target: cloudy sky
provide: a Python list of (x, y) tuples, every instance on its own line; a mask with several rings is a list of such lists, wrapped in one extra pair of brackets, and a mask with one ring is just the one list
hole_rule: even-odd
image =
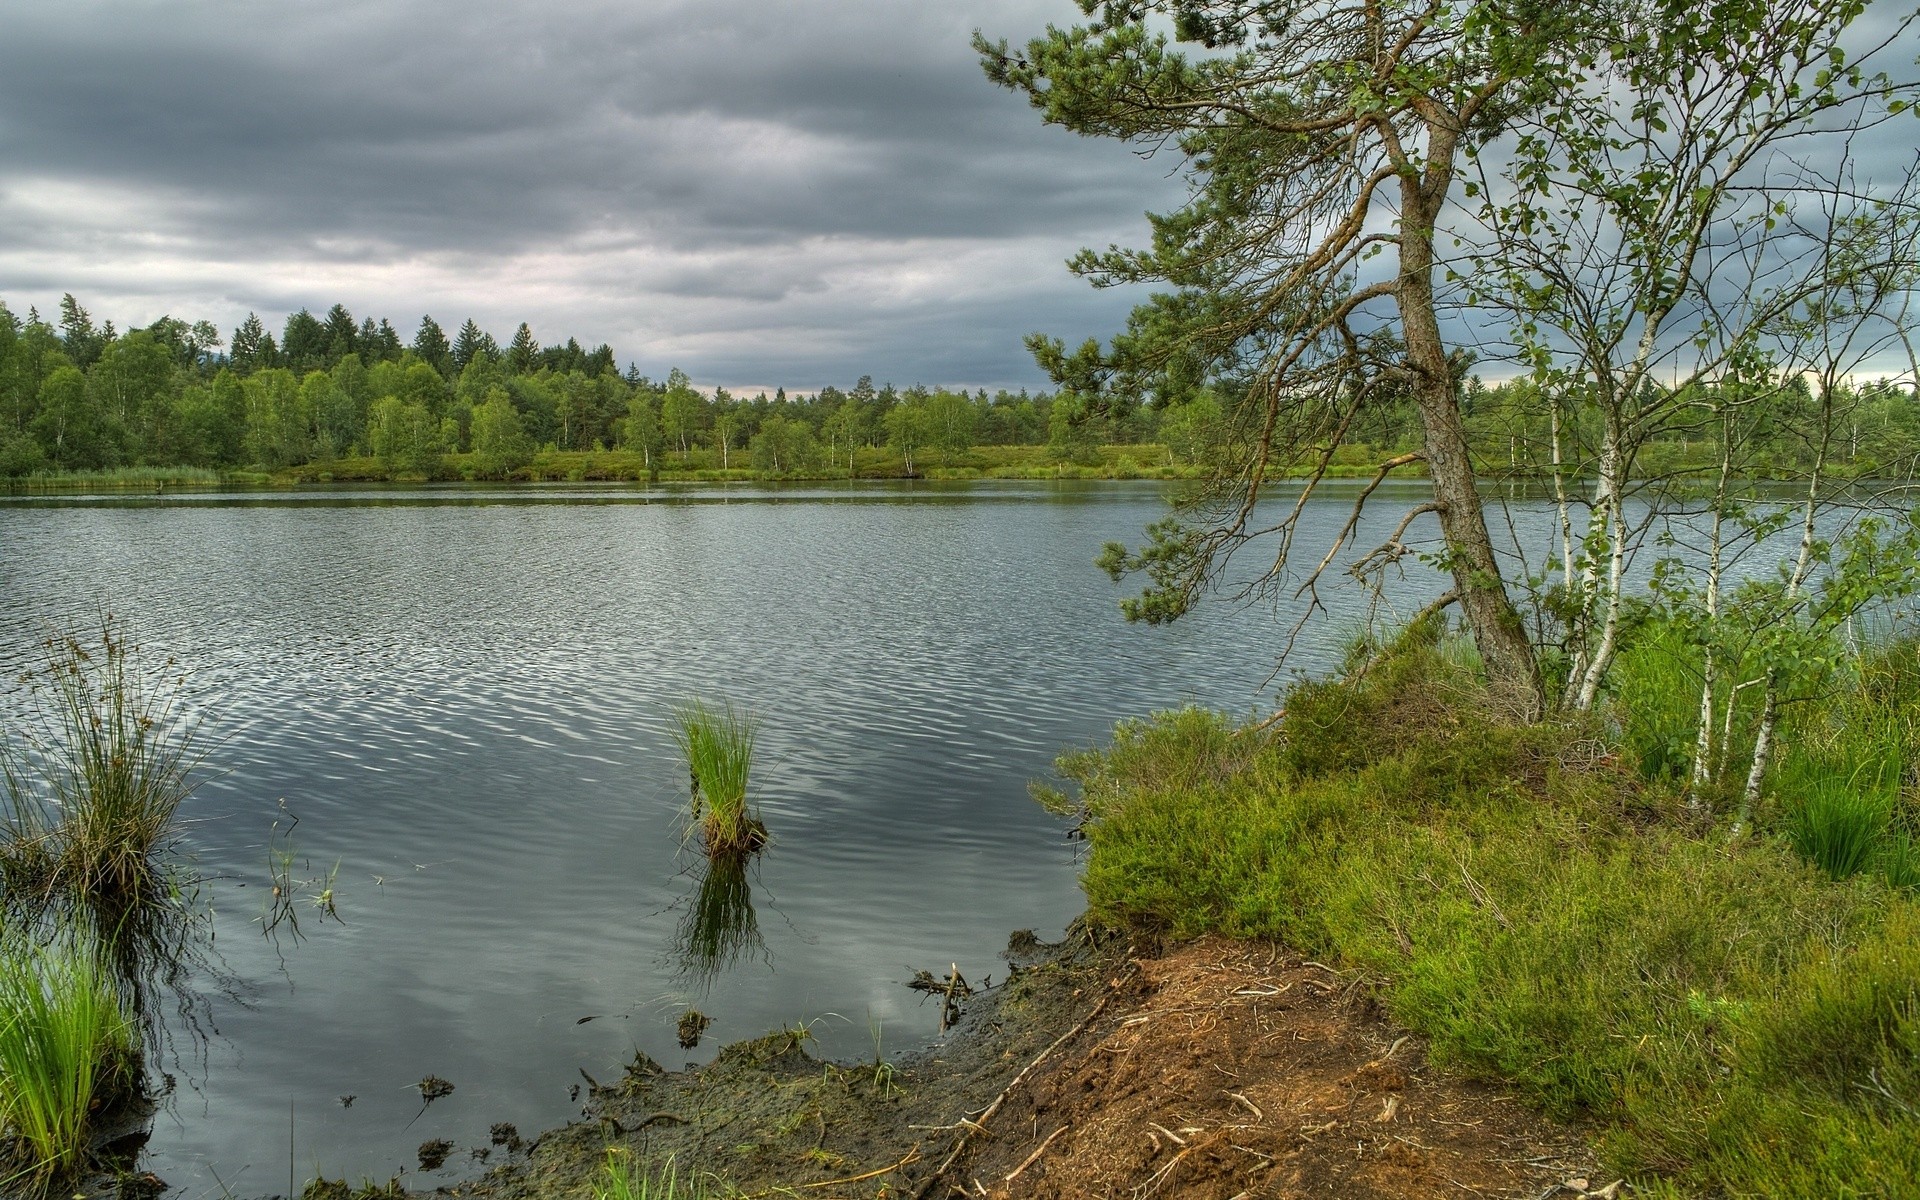
[(1132, 298), (1090, 290), (1061, 264), (1079, 245), (1140, 240), (1143, 212), (1174, 197), (1165, 165), (1043, 125), (1021, 97), (988, 85), (967, 45), (972, 29), (1020, 40), (1078, 15), (1071, 0), (662, 0), (513, 4), (498, 0), (307, 2), (0, 0), (0, 300), (52, 314), (63, 291), (125, 328), (168, 313), (232, 328), (251, 309), (276, 327), (291, 310), (344, 303), (358, 316), (389, 317), (409, 338), (424, 311), (451, 329), (470, 316), (504, 341), (523, 319), (541, 340), (605, 341), (649, 375), (679, 366), (707, 385), (813, 388), (870, 373), (882, 381), (1001, 386), (1041, 383), (1019, 340), (1035, 328), (1076, 339), (1116, 329)]

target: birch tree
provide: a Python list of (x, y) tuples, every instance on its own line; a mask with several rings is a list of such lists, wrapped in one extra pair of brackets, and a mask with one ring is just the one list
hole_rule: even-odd
[[(1657, 514), (1639, 499), (1665, 482), (1637, 471), (1639, 453), (1655, 438), (1698, 426), (1728, 434), (1739, 424), (1729, 407), (1763, 400), (1768, 389), (1723, 388), (1758, 357), (1782, 380), (1831, 368), (1835, 347), (1852, 368), (1904, 333), (1905, 300), (1914, 277), (1916, 210), (1910, 163), (1896, 160), (1879, 180), (1864, 175), (1853, 154), (1858, 142), (1906, 115), (1914, 80), (1880, 70), (1912, 64), (1911, 14), (1866, 21), (1863, 0), (1750, 0), (1705, 6), (1677, 0), (1622, 6), (1558, 81), (1559, 98), (1516, 114), (1505, 137), (1477, 151), (1466, 194), (1480, 206), (1463, 275), (1471, 302), (1512, 318), (1508, 348), (1551, 402), (1549, 472), (1556, 510), (1557, 551), (1544, 557), (1560, 573), (1552, 603), (1565, 650), (1558, 699), (1575, 710), (1593, 707), (1619, 648), (1632, 558)], [(1596, 428), (1597, 445), (1568, 444), (1570, 429)], [(1733, 464), (1723, 459), (1716, 522)]]

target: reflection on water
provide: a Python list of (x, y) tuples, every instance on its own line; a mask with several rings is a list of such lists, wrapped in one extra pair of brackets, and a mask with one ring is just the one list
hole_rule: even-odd
[[(0, 502), (0, 722), (19, 698), (8, 690), (48, 627), (112, 607), (147, 647), (191, 667), (191, 703), (207, 715), (217, 772), (182, 811), (211, 961), (166, 952), (186, 972), (142, 1001), (166, 1035), (204, 1048), (157, 1123), (144, 1163), (191, 1200), (285, 1191), (291, 1104), (298, 1172), (383, 1179), (414, 1166), (423, 1137), (483, 1147), (494, 1121), (536, 1131), (575, 1117), (578, 1070), (606, 1079), (640, 1051), (680, 1062), (675, 1020), (695, 997), (714, 1024), (705, 1049), (830, 1011), (855, 1017), (817, 1027), (824, 1053), (870, 1056), (864, 1016), (886, 1030), (888, 1055), (935, 1037), (938, 1019), (901, 986), (916, 964), (956, 962), (968, 977), (994, 972), (1009, 929), (1059, 930), (1082, 908), (1074, 849), (1027, 792), (1062, 748), (1103, 738), (1115, 719), (1188, 702), (1268, 713), (1287, 612), (1211, 605), (1171, 628), (1126, 626), (1092, 557), (1166, 512), (1157, 486), (1021, 483), (1003, 486), (743, 489), (645, 497), (642, 489), (380, 490), (128, 503)], [(780, 843), (758, 862), (687, 876), (681, 835), (688, 773), (671, 739), (674, 704), (691, 694), (730, 695), (769, 715), (754, 756), (755, 803)], [(263, 938), (282, 802), (299, 817), (302, 940)], [(1301, 668), (1329, 666), (1362, 606), (1352, 605), (1296, 656)], [(422, 1116), (414, 1085), (429, 1074), (459, 1087)], [(330, 889), (340, 920), (319, 921), (310, 900)], [(1434, 594), (1417, 579), (1404, 598), (1409, 612)], [(1351, 496), (1328, 503), (1325, 521), (1344, 522)], [(200, 1007), (187, 1020), (175, 984)]]
[(697, 986), (703, 995), (710, 991), (716, 978), (751, 950), (772, 963), (760, 933), (748, 874), (758, 855), (748, 850), (722, 851), (704, 856), (693, 871), (693, 884), (675, 932), (674, 951), (682, 976)]

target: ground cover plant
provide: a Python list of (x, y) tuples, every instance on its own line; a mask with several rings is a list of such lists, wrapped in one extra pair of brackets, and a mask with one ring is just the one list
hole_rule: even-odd
[[(1271, 938), (1361, 971), (1396, 1018), (1430, 1037), (1436, 1058), (1470, 1072), (1508, 1079), (1553, 1114), (1595, 1119), (1606, 1157), (1652, 1195), (1891, 1196), (1912, 1194), (1920, 1160), (1920, 903), (1883, 868), (1839, 879), (1803, 836), (1808, 805), (1784, 767), (1751, 823), (1738, 829), (1688, 803), (1683, 784), (1649, 771), (1624, 737), (1624, 704), (1568, 722), (1521, 725), (1503, 720), (1474, 663), (1425, 623), (1382, 654), (1355, 661), (1343, 678), (1297, 686), (1277, 728), (1240, 727), (1197, 709), (1119, 725), (1110, 747), (1063, 758), (1092, 849), (1084, 885), (1095, 916), (1188, 936), (1210, 931)], [(1891, 721), (1916, 714), (1904, 673), (1889, 682), (1884, 659), (1867, 655), (1826, 702), (1796, 711), (1789, 746), (1821, 753), (1818, 730), (1867, 704)], [(1895, 811), (1861, 860), (1885, 866), (1902, 844)]]
[(728, 702), (717, 708), (697, 699), (675, 709), (674, 739), (684, 756), (690, 774), (691, 792), (688, 813), (690, 824), (698, 829), (710, 857), (754, 850), (765, 844), (766, 828), (747, 807), (746, 796), (757, 725), (751, 715)]

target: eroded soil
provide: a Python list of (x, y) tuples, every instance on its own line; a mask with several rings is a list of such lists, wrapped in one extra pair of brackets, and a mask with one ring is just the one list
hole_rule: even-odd
[(1009, 980), (974, 1000), (959, 1028), (924, 1057), (890, 1066), (826, 1064), (807, 1055), (804, 1036), (784, 1033), (729, 1047), (706, 1068), (670, 1073), (643, 1059), (620, 1082), (592, 1091), (587, 1120), (548, 1133), (486, 1176), (443, 1192), (502, 1200), (591, 1197), (609, 1161), (673, 1162), (680, 1174), (712, 1175), (722, 1194), (818, 1197), (1069, 1197), (1184, 1200), (1286, 1198), (1610, 1196), (1578, 1131), (1547, 1122), (1498, 1088), (1453, 1076), (1428, 1064), (1422, 1043), (1384, 1020), (1362, 987), (1268, 945), (1208, 939), (1148, 954), (1120, 939), (1084, 934), (1028, 955)]

